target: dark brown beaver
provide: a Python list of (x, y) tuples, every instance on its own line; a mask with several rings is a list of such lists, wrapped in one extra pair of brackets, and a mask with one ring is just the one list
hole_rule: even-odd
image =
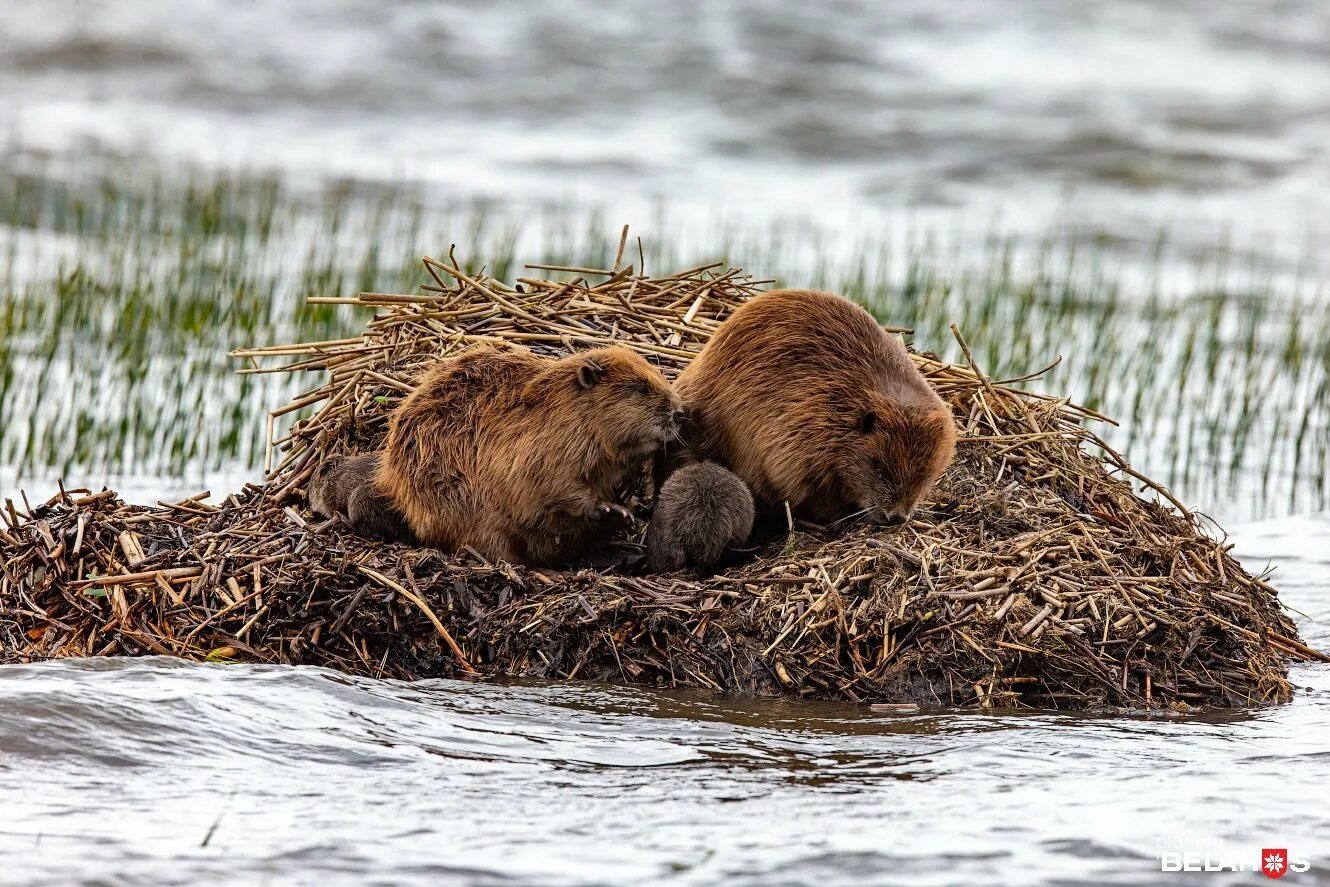
[(717, 565), (727, 548), (741, 546), (746, 542), (753, 528), (754, 506), (750, 490), (736, 475), (716, 463), (703, 461), (690, 464), (674, 472), (661, 487), (647, 532), (648, 568), (653, 572), (675, 571), (688, 567), (711, 569)]
[(373, 477), (379, 466), (380, 456), (377, 452), (332, 459), (320, 466), (315, 472), (309, 488), (309, 502), (312, 510), (326, 517), (338, 517), (363, 534), (395, 541), (412, 541), (412, 535), (401, 513), (393, 505), (390, 499), (373, 485)]
[(637, 354), (621, 346), (590, 351), (555, 360), (520, 351), (500, 351), (485, 346), (439, 362), (393, 412), (383, 455), (373, 482), (403, 514), (407, 524), (421, 543), (453, 551), (469, 545), (487, 558), (541, 565), (564, 563), (582, 553), (604, 528), (606, 519), (628, 516), (618, 501), (628, 481), (640, 474), (644, 461), (677, 436), (683, 413), (680, 401), (661, 374)]
[(898, 338), (888, 335), (864, 309), (834, 294), (805, 290), (767, 292), (742, 305), (726, 320), (674, 385), (689, 411), (691, 456), (723, 463), (748, 484), (756, 498), (771, 508), (787, 501), (795, 514), (823, 524), (862, 513), (887, 522), (900, 522), (908, 517), (953, 458), (956, 432), (951, 412), (916, 368)]

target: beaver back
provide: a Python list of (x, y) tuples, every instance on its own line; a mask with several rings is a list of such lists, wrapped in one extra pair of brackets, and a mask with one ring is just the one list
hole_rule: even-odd
[(734, 474), (716, 463), (703, 461), (690, 464), (673, 473), (660, 489), (647, 533), (648, 567), (652, 572), (663, 572), (692, 567), (707, 569), (717, 565), (727, 548), (744, 545), (752, 531), (754, 520), (754, 503), (748, 487)]
[(606, 514), (604, 507), (678, 422), (678, 400), (658, 372), (637, 355), (623, 348), (599, 349), (555, 360), (520, 351), (499, 351), (484, 346), (444, 360), (427, 372), (416, 389), (393, 413), (377, 483), (391, 497), (421, 541), (450, 551), (470, 545), (487, 557), (532, 563), (553, 563), (572, 557), (593, 537)]
[(880, 511), (890, 518), (909, 512), (946, 466), (954, 453), (954, 424), (949, 410), (916, 368), (903, 345), (888, 333), (862, 308), (834, 294), (807, 290), (783, 290), (762, 294), (735, 310), (675, 384), (686, 405), (693, 430), (689, 441), (693, 456), (721, 461), (741, 477), (759, 499), (773, 506), (788, 501), (794, 512), (818, 521), (832, 520), (860, 510)]

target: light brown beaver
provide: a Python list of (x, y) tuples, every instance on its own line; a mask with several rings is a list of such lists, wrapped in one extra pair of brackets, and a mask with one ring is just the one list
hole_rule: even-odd
[(629, 515), (619, 501), (627, 484), (639, 476), (645, 461), (676, 436), (684, 415), (680, 401), (658, 370), (623, 346), (593, 350), (556, 360), (522, 352), (481, 347), (442, 361), (426, 373), (415, 390), (393, 412), (382, 457), (372, 482), (404, 516), (406, 524), (421, 543), (453, 552), (469, 545), (487, 558), (538, 565), (563, 564), (581, 554), (606, 528), (606, 521)]
[(703, 461), (690, 464), (674, 472), (660, 488), (647, 532), (648, 568), (653, 572), (675, 571), (688, 567), (706, 570), (716, 567), (728, 548), (742, 546), (753, 530), (754, 506), (750, 490), (736, 475), (716, 463)]
[(380, 465), (380, 453), (365, 453), (333, 459), (319, 466), (312, 478), (309, 489), (309, 502), (312, 510), (326, 517), (336, 516), (361, 533), (394, 541), (413, 541), (411, 532), (399, 510), (395, 508), (390, 500), (373, 485), (372, 479)]
[(862, 513), (889, 523), (906, 520), (954, 457), (956, 430), (951, 412), (914, 365), (901, 341), (887, 334), (867, 311), (839, 296), (811, 290), (768, 291), (737, 308), (674, 384), (689, 412), (691, 457), (717, 461), (734, 471), (769, 509), (788, 502), (794, 514), (824, 524)]

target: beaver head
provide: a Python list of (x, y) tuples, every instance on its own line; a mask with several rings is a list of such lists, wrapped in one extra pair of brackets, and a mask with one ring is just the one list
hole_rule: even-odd
[(842, 439), (849, 444), (844, 451), (839, 474), (842, 496), (847, 503), (876, 520), (891, 524), (903, 523), (908, 520), (921, 499), (931, 488), (952, 460), (955, 449), (955, 423), (949, 410), (943, 406), (914, 407), (902, 404), (871, 391), (867, 402), (852, 420), (854, 425)]
[(687, 417), (682, 402), (661, 373), (636, 352), (624, 347), (611, 347), (584, 352), (568, 358), (573, 372), (573, 397), (582, 415), (590, 417), (606, 448), (636, 456), (648, 454), (679, 438), (681, 422)]

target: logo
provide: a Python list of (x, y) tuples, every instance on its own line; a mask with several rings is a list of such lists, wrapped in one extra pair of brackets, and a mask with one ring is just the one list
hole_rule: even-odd
[(1304, 856), (1290, 853), (1287, 848), (1265, 848), (1258, 850), (1254, 845), (1230, 845), (1221, 838), (1185, 836), (1161, 836), (1156, 841), (1156, 855), (1162, 872), (1260, 872), (1270, 879), (1279, 879), (1292, 872), (1296, 883), (1298, 873), (1307, 872), (1311, 867), (1310, 860)]

